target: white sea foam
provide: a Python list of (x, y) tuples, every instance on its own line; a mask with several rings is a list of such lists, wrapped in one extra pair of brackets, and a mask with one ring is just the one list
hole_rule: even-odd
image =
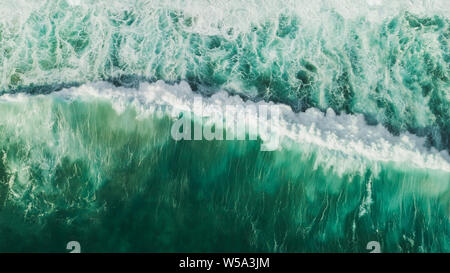
[[(394, 129), (411, 128), (430, 128), (436, 136), (432, 139), (436, 147), (449, 147), (443, 124), (448, 121), (446, 102), (440, 102), (449, 98), (448, 87), (443, 79), (447, 78), (445, 58), (445, 31), (450, 7), (445, 0), (434, 1), (424, 0), (326, 0), (320, 1), (298, 0), (172, 0), (128, 0), (120, 1), (98, 0), (48, 0), (42, 1), (12, 0), (0, 0), (0, 55), (0, 92), (7, 92), (24, 88), (69, 83), (82, 83), (110, 79), (128, 80), (128, 75), (171, 82), (186, 79), (205, 84), (214, 89), (221, 88), (241, 92), (248, 97), (264, 96), (269, 99), (278, 99), (299, 109), (314, 106), (321, 109), (331, 108), (341, 111), (349, 107), (350, 112), (364, 113)], [(413, 25), (427, 22), (432, 25), (422, 28)], [(443, 107), (434, 107), (437, 101)]]
[[(295, 113), (287, 105), (277, 104), (280, 110), (279, 122), (274, 123), (268, 118), (272, 131), (276, 131), (280, 138), (284, 147), (294, 144), (318, 148), (345, 155), (349, 158), (361, 158), (372, 161), (379, 162), (405, 163), (417, 168), (433, 169), (450, 172), (450, 157), (447, 151), (438, 151), (434, 148), (424, 147), (425, 139), (409, 133), (403, 133), (398, 136), (391, 135), (382, 125), (374, 126), (368, 125), (362, 115), (336, 114), (330, 109), (325, 113), (313, 108), (309, 109), (305, 112)], [(217, 107), (234, 106), (238, 109), (251, 105), (265, 105), (269, 107), (275, 105), (274, 103), (244, 101), (238, 96), (231, 96), (224, 91), (219, 92), (208, 98), (203, 98), (203, 113), (194, 107), (194, 100), (199, 94), (193, 92), (186, 82), (172, 85), (159, 81), (153, 84), (143, 83), (139, 89), (117, 87), (105, 82), (99, 82), (66, 89), (47, 95), (37, 95), (41, 96), (49, 96), (60, 99), (90, 101), (97, 99), (110, 101), (116, 111), (121, 112), (127, 107), (135, 106), (140, 117), (144, 118), (157, 110), (159, 106), (168, 106), (179, 110), (193, 111), (196, 116), (207, 115)], [(7, 94), (0, 97), (0, 102), (13, 102), (33, 98), (25, 94), (13, 95)], [(334, 162), (339, 163), (337, 158)]]
[[(150, 9), (163, 8), (179, 9), (192, 16), (198, 16), (201, 20), (197, 22), (197, 30), (205, 32), (217, 27), (217, 22), (227, 22), (235, 27), (248, 21), (252, 21), (272, 15), (278, 12), (288, 10), (308, 18), (320, 13), (324, 10), (335, 10), (348, 19), (369, 15), (371, 20), (378, 21), (390, 16), (401, 10), (407, 10), (417, 14), (432, 15), (440, 14), (447, 15), (450, 10), (447, 0), (400, 0), (396, 1), (386, 0), (321, 0), (317, 1), (303, 0), (214, 0), (174, 0), (170, 1), (156, 0), (137, 1), (133, 0), (114, 1), (104, 0), (68, 0), (59, 2), (83, 8), (105, 8), (122, 10), (135, 7), (137, 4)], [(14, 1), (0, 0), (1, 7), (0, 14), (3, 20), (19, 21), (34, 10), (45, 7), (49, 1), (40, 1), (18, 0)]]

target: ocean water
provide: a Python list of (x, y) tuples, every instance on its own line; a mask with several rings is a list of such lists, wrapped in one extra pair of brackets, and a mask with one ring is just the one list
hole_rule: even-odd
[[(68, 241), (78, 241), (83, 252), (370, 252), (365, 248), (370, 241), (379, 242), (382, 252), (450, 252), (450, 50), (450, 8), (447, 1), (390, 1), (378, 0), (356, 1), (204, 1), (116, 1), (64, 0), (18, 1), (0, 0), (0, 252), (65, 252)], [(205, 117), (194, 105), (200, 97), (208, 110), (227, 105), (280, 107), (280, 118), (269, 121), (279, 140), (279, 149), (264, 152), (262, 135), (255, 140), (174, 140), (171, 130), (180, 117), (160, 108), (193, 109), (193, 126)]]

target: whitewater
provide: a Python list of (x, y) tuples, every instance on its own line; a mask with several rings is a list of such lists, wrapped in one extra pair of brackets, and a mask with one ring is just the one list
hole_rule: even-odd
[[(450, 7), (446, 0), (357, 0), (289, 1), (260, 0), (240, 1), (177, 0), (171, 1), (147, 0), (108, 1), (104, 0), (0, 0), (0, 252), (64, 252), (66, 242), (76, 240), (84, 252), (367, 252), (367, 243), (377, 241), (383, 252), (450, 252), (450, 49)], [(265, 150), (261, 135), (255, 140), (175, 140), (170, 132), (174, 124), (184, 116), (183, 112), (193, 112), (191, 122), (195, 125), (204, 120), (230, 122), (245, 127), (242, 109), (260, 106), (281, 109), (279, 118), (267, 119), (267, 125), (280, 141), (277, 149)], [(224, 107), (232, 107), (239, 114), (231, 117), (210, 116)], [(258, 116), (249, 117), (250, 126), (257, 126)], [(196, 103), (201, 98), (201, 109)]]
[(163, 80), (170, 83), (186, 80), (194, 90), (207, 94), (223, 90), (253, 99), (280, 102), (288, 105), (298, 112), (313, 107), (325, 112), (330, 107), (337, 113), (362, 114), (370, 124), (383, 124), (394, 135), (407, 131), (427, 138), (428, 144), (440, 150), (449, 148), (450, 122), (449, 45), (449, 8), (445, 1), (374, 1), (207, 1), (123, 1), (111, 3), (107, 1), (2, 1), (0, 28), (0, 89), (3, 93), (23, 91), (33, 93), (47, 92), (92, 81), (107, 80), (120, 85), (135, 86), (141, 81)]
[[(346, 114), (336, 115), (331, 108), (324, 113), (312, 107), (305, 112), (296, 113), (287, 105), (262, 102), (245, 101), (237, 95), (231, 96), (223, 90), (209, 97), (204, 97), (193, 92), (186, 82), (175, 85), (169, 85), (160, 81), (153, 84), (143, 83), (139, 89), (116, 87), (110, 83), (100, 82), (62, 90), (42, 97), (59, 98), (69, 101), (77, 101), (86, 102), (100, 100), (110, 103), (117, 113), (123, 113), (127, 107), (133, 107), (138, 111), (137, 118), (143, 118), (155, 114), (171, 116), (174, 120), (179, 117), (171, 112), (190, 111), (196, 118), (211, 117), (213, 112), (229, 107), (237, 112), (231, 124), (237, 124), (241, 126), (251, 126), (242, 121), (243, 114), (238, 111), (245, 110), (248, 105), (259, 106), (263, 105), (269, 107), (274, 106), (281, 108), (281, 119), (272, 121), (269, 116), (266, 126), (278, 134), (291, 150), (293, 145), (311, 145), (342, 155), (346, 158), (356, 157), (355, 162), (335, 165), (342, 168), (355, 167), (362, 158), (377, 161), (401, 163), (408, 163), (417, 168), (434, 169), (450, 173), (450, 158), (447, 151), (438, 151), (434, 148), (425, 147), (426, 139), (407, 133), (394, 137), (383, 125), (373, 126), (367, 124), (362, 115), (350, 115)], [(7, 95), (0, 96), (0, 103), (7, 104), (14, 103), (24, 105), (39, 99), (34, 96), (23, 94)], [(17, 124), (17, 116), (4, 113), (2, 123)], [(200, 110), (194, 102), (196, 96), (201, 97), (204, 104)], [(258, 115), (254, 112), (249, 121), (258, 122)], [(38, 111), (30, 113), (39, 115)]]

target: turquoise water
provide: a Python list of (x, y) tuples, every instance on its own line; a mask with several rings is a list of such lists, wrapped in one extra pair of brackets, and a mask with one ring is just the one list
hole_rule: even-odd
[[(107, 1), (40, 1), (36, 3), (3, 0), (0, 10), (0, 112), (0, 252), (65, 252), (66, 242), (79, 241), (84, 252), (365, 252), (368, 241), (378, 241), (383, 252), (450, 252), (450, 156), (449, 11), (445, 1), (355, 1), (269, 1)], [(227, 103), (262, 101), (280, 103), (289, 107), (283, 114), (297, 117), (283, 127), (282, 148), (275, 151), (261, 151), (261, 141), (175, 141), (169, 132), (175, 120), (169, 113), (156, 114), (151, 108), (157, 104), (179, 104), (174, 97), (188, 104), (195, 94), (207, 98), (221, 91), (242, 97), (212, 97), (208, 103), (224, 98)]]

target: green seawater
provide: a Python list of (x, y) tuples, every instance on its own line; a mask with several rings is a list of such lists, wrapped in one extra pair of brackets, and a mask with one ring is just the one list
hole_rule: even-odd
[[(358, 0), (352, 1), (330, 0), (229, 0), (122, 0), (0, 0), (0, 252), (67, 252), (66, 243), (78, 240), (82, 252), (370, 252), (366, 247), (371, 240), (379, 242), (382, 252), (450, 252), (450, 171), (450, 7), (447, 0)], [(302, 117), (285, 130), (295, 135), (299, 126), (311, 129), (328, 125), (336, 140), (329, 144), (318, 134), (308, 135), (308, 142), (282, 140), (283, 148), (275, 151), (261, 151), (262, 140), (222, 141), (175, 141), (170, 134), (175, 119), (166, 113), (141, 115), (153, 104), (146, 104), (146, 96), (126, 97), (145, 84), (158, 81), (173, 84), (186, 82), (196, 94), (208, 98), (222, 91), (239, 96), (248, 102), (272, 102), (285, 105)], [(118, 88), (107, 99), (101, 91), (87, 95), (94, 87), (82, 87), (100, 81), (112, 83)], [(173, 90), (166, 93), (154, 87), (146, 95), (158, 94), (165, 101), (186, 99)], [(55, 94), (62, 89), (75, 93), (84, 90), (80, 96), (66, 97)], [(327, 118), (310, 120), (312, 110), (326, 114)], [(378, 143), (370, 134), (380, 128)], [(320, 126), (311, 125), (315, 120), (328, 121)], [(361, 114), (365, 123), (357, 121)]]
[[(173, 141), (169, 130), (174, 121), (166, 116), (152, 115), (139, 119), (135, 108), (129, 107), (119, 114), (108, 100), (65, 100), (57, 97), (35, 96), (23, 100), (0, 103), (0, 159), (0, 252), (65, 252), (66, 242), (73, 240), (80, 242), (83, 252), (353, 252), (368, 252), (365, 247), (369, 241), (379, 241), (383, 252), (450, 252), (449, 191), (449, 173), (387, 163), (372, 162), (358, 159), (365, 166), (361, 170), (336, 173), (332, 167), (325, 167), (320, 150), (300, 145), (274, 152), (260, 152), (260, 141)], [(345, 164), (345, 156), (337, 154), (331, 157), (342, 157), (341, 164)]]

